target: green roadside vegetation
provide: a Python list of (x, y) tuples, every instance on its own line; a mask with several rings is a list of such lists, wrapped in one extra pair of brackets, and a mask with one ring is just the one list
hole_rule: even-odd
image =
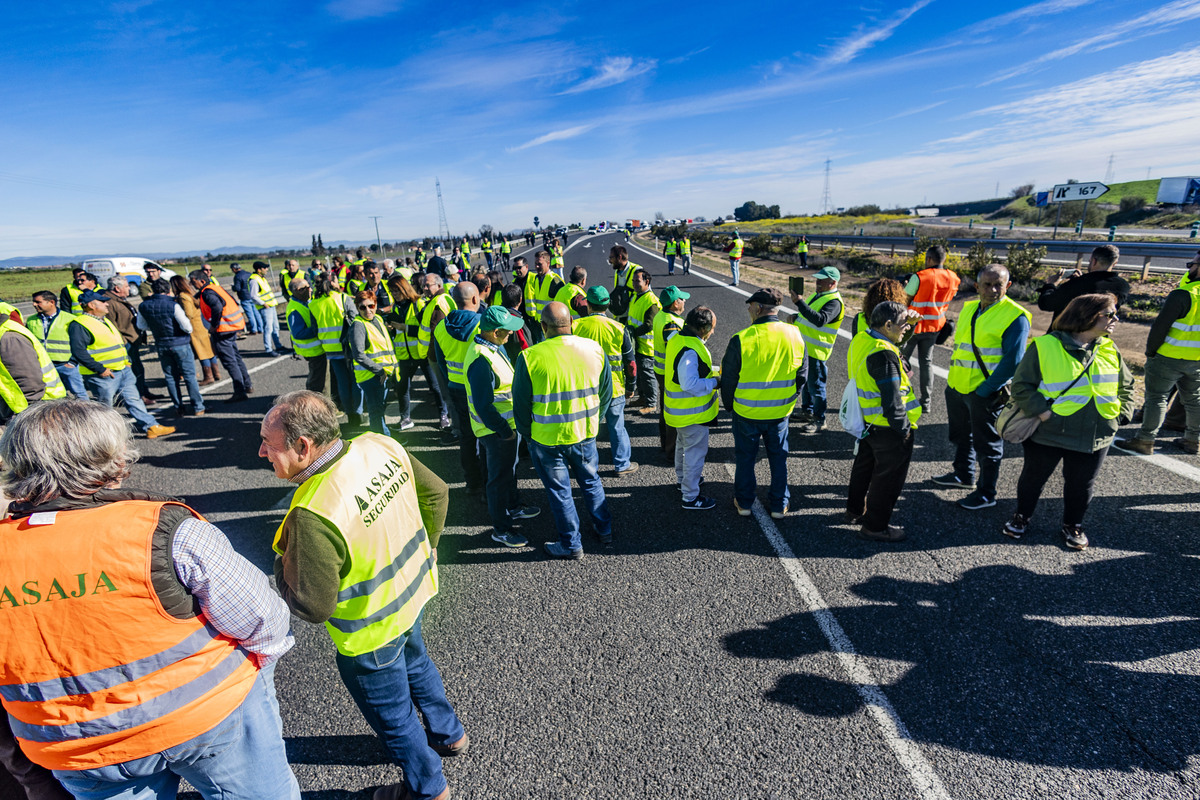
[[(1110, 184), (1108, 192), (1099, 199), (1087, 204), (1085, 227), (1106, 227), (1110, 226), (1173, 229), (1186, 229), (1200, 218), (1196, 211), (1158, 209), (1156, 203), (1161, 178)], [(1004, 207), (982, 218), (991, 223), (1003, 222), (1012, 219), (1023, 225), (1037, 224), (1052, 225), (1058, 211), (1054, 204), (1038, 210), (1034, 195), (1026, 195), (1014, 199)], [(1082, 200), (1062, 204), (1061, 223), (1062, 227), (1073, 227), (1085, 212)]]
[(848, 233), (860, 227), (886, 225), (894, 221), (912, 218), (905, 214), (880, 214), (853, 216), (830, 214), (815, 216), (760, 220), (749, 222), (727, 222), (719, 229), (735, 228), (743, 233), (769, 233), (812, 235), (826, 235), (836, 233)]

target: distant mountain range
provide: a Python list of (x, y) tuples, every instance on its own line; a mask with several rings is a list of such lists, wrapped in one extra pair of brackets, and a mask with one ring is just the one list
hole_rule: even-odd
[[(215, 256), (250, 256), (282, 251), (305, 251), (312, 243), (304, 245), (262, 247), (252, 246), (234, 246), (197, 250), (173, 252), (133, 252), (88, 254), (68, 256), (51, 255), (16, 257), (0, 260), (0, 269), (66, 265), (70, 263), (78, 263), (89, 259), (126, 256), (146, 258), (157, 261), (195, 257), (201, 257), (209, 253)], [(351, 248), (368, 246), (375, 242), (342, 240), (325, 243), (326, 248)]]

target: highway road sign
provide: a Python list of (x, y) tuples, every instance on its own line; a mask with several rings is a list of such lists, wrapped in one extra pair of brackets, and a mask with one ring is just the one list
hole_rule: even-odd
[(1057, 203), (1070, 201), (1095, 199), (1108, 192), (1108, 186), (1098, 182), (1055, 185), (1048, 201)]

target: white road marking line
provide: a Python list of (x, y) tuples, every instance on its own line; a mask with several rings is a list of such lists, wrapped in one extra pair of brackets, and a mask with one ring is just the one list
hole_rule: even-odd
[[(1200, 483), (1200, 469), (1189, 464), (1161, 454), (1145, 455), (1122, 450), (1122, 455), (1134, 457), (1196, 483)], [(737, 287), (729, 285), (723, 281), (702, 273), (692, 272), (698, 276), (738, 294), (749, 297), (750, 293)], [(932, 369), (935, 375), (945, 380), (948, 376), (948, 370), (935, 364)], [(848, 340), (853, 338), (853, 334), (841, 327), (838, 331), (839, 336)], [(666, 263), (665, 258), (639, 245), (634, 246)], [(783, 307), (790, 313), (795, 313), (794, 309)]]
[[(774, 549), (778, 558), (805, 606), (815, 619), (841, 666), (865, 704), (868, 711), (881, 732), (886, 743), (907, 773), (918, 795), (925, 800), (950, 800), (951, 796), (909, 732), (866, 662), (858, 653), (816, 586), (760, 502), (756, 499), (752, 508), (756, 520)], [(725, 466), (732, 479), (735, 473), (734, 465), (726, 462)]]
[[(291, 359), (291, 355), (283, 355), (247, 370), (247, 374), (252, 374), (282, 361)], [(225, 378), (220, 381), (205, 387), (200, 390), (202, 394), (206, 394), (233, 382), (231, 378)]]

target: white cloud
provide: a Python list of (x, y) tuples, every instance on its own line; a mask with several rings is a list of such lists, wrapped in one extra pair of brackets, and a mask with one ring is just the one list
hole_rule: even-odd
[(836, 66), (850, 62), (862, 52), (891, 37), (895, 30), (917, 12), (929, 4), (933, 0), (917, 0), (919, 1), (901, 11), (883, 24), (873, 28), (860, 27), (855, 33), (835, 44), (830, 52), (818, 60), (820, 66)]
[(349, 21), (353, 21), (386, 16), (392, 14), (400, 8), (401, 4), (400, 0), (333, 0), (326, 5), (326, 11), (333, 16)]
[(656, 67), (657, 61), (652, 59), (639, 62), (635, 62), (632, 57), (614, 57), (604, 60), (597, 74), (564, 91), (559, 93), (564, 95), (580, 93), (623, 83), (637, 76), (648, 72)]
[(406, 190), (393, 184), (383, 184), (381, 185), (369, 185), (355, 190), (356, 194), (364, 196), (376, 201), (389, 201), (397, 199), (406, 195)]
[(972, 33), (990, 30), (1015, 23), (1028, 21), (1040, 17), (1053, 15), (1074, 9), (1094, 2), (1094, 0), (1045, 0), (982, 21), (971, 26), (967, 30)]
[(593, 124), (586, 124), (551, 132), (533, 139), (518, 146), (508, 149), (508, 152), (515, 152), (542, 145), (551, 142), (564, 140), (574, 138), (590, 131), (596, 126)]

